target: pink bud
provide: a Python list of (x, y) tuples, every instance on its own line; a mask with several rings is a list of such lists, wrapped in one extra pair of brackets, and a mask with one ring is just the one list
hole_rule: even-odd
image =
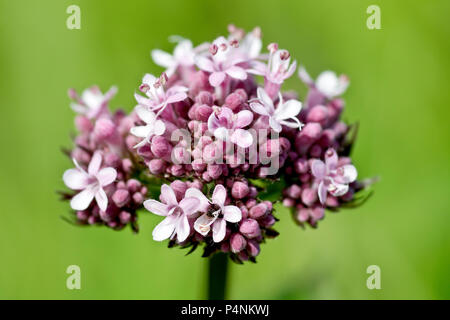
[(110, 120), (105, 118), (104, 118), (97, 120), (95, 124), (94, 133), (96, 139), (101, 140), (109, 139), (110, 138), (114, 135), (116, 128), (115, 124)]
[(238, 258), (242, 261), (248, 261), (249, 257), (247, 253), (244, 251), (242, 251), (238, 253)]
[(89, 213), (85, 211), (78, 211), (76, 214), (78, 220), (82, 221), (86, 221), (89, 217)]
[(287, 190), (286, 188), (286, 195), (293, 199), (297, 199), (300, 198), (301, 194), (301, 189), (298, 185), (294, 184), (295, 185), (291, 185)]
[(127, 181), (127, 186), (128, 190), (132, 193), (136, 192), (140, 189), (142, 185), (141, 184), (138, 180), (134, 179), (131, 179)]
[(104, 155), (104, 165), (108, 167), (113, 167), (117, 168), (119, 167), (121, 163), (121, 159), (120, 158), (117, 154), (113, 153), (108, 153)]
[(299, 154), (304, 154), (308, 149), (315, 141), (319, 139), (322, 131), (322, 126), (318, 123), (313, 123), (307, 123), (303, 128), (297, 135), (295, 142), (295, 146)]
[(316, 105), (308, 112), (307, 119), (306, 117), (307, 122), (316, 122), (322, 124), (320, 125), (325, 125), (328, 115), (327, 108), (324, 106), (320, 105)]
[(285, 198), (285, 200), (284, 198), (282, 202), (283, 206), (284, 206), (289, 208), (294, 206), (295, 204), (295, 200), (294, 200), (290, 198)]
[(233, 92), (226, 97), (225, 102), (226, 106), (232, 110), (240, 110), (247, 100), (245, 98), (245, 101), (243, 97), (241, 94), (234, 92)]
[(275, 218), (272, 214), (269, 214), (261, 220), (260, 221), (261, 225), (264, 227), (268, 228), (272, 226), (276, 223), (276, 219)]
[(160, 159), (154, 159), (150, 161), (148, 165), (149, 169), (152, 174), (161, 174), (165, 169), (165, 164), (164, 160)]
[(301, 196), (302, 201), (308, 206), (310, 206), (316, 202), (318, 198), (316, 190), (311, 188), (307, 188), (303, 189)]
[(255, 257), (259, 255), (260, 251), (260, 247), (258, 242), (254, 240), (249, 240), (247, 246), (247, 252), (248, 252), (250, 256)]
[(233, 184), (231, 193), (234, 198), (237, 199), (241, 199), (247, 196), (249, 192), (249, 188), (247, 184), (243, 182), (238, 181)]
[(134, 193), (132, 197), (134, 202), (135, 203), (139, 205), (143, 203), (144, 201), (144, 196), (139, 192), (135, 192), (137, 193)]
[(203, 104), (207, 104), (205, 105), (212, 106), (214, 103), (214, 98), (212, 94), (210, 92), (206, 91), (200, 91), (195, 98), (196, 103)]
[(299, 174), (308, 172), (309, 168), (309, 166), (307, 160), (303, 158), (300, 158), (296, 160), (294, 165), (295, 171)]
[(172, 150), (172, 146), (171, 145), (164, 137), (160, 136), (154, 136), (151, 141), (151, 150), (154, 155), (159, 158), (163, 158), (169, 156)]
[(233, 253), (237, 253), (241, 251), (246, 247), (247, 243), (244, 237), (239, 233), (235, 233), (231, 235), (230, 240), (230, 244), (231, 250)]
[(246, 202), (246, 206), (249, 210), (250, 209), (256, 205), (257, 204), (257, 200), (255, 199), (250, 199)]
[(195, 110), (195, 119), (199, 121), (207, 122), (209, 117), (213, 111), (213, 110), (210, 106), (206, 105), (199, 105)]
[(310, 152), (309, 152), (312, 158), (320, 158), (322, 154), (322, 149), (319, 144), (315, 144), (311, 147)]
[(174, 180), (170, 185), (171, 189), (172, 188), (176, 195), (178, 201), (179, 201), (184, 198), (184, 195), (187, 189), (187, 185), (185, 182), (178, 180)]
[(259, 225), (257, 221), (253, 219), (244, 219), (240, 224), (240, 226), (239, 231), (249, 239), (257, 237), (262, 234)]
[(87, 133), (92, 131), (93, 127), (94, 127), (92, 123), (86, 116), (82, 115), (78, 115), (75, 119), (75, 124), (77, 128), (80, 132)]
[(122, 207), (126, 205), (129, 201), (130, 199), (130, 195), (128, 191), (128, 190), (123, 189), (120, 189), (116, 190), (112, 197), (113, 202), (115, 203), (117, 207)]
[(127, 224), (131, 221), (131, 217), (132, 217), (130, 213), (126, 211), (121, 211), (119, 215), (120, 222), (123, 224)]
[(221, 165), (213, 164), (208, 164), (207, 169), (208, 174), (212, 179), (216, 179), (220, 177), (222, 174), (223, 170)]
[(175, 164), (170, 167), (170, 173), (175, 176), (178, 177), (182, 176), (185, 172), (183, 165), (179, 165)]
[(133, 165), (132, 161), (130, 159), (126, 158), (122, 160), (122, 168), (124, 172), (129, 173), (131, 172)]
[(262, 203), (252, 207), (249, 211), (249, 216), (254, 219), (258, 219), (264, 216), (268, 213), (268, 208), (266, 204)]

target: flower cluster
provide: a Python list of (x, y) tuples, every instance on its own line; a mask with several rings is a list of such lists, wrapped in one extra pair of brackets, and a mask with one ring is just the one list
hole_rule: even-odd
[(145, 74), (135, 96), (137, 106), (129, 116), (122, 111), (111, 113), (107, 105), (115, 93), (114, 87), (104, 95), (95, 87), (86, 90), (80, 97), (72, 90), (68, 93), (74, 101), (72, 108), (77, 112), (76, 125), (80, 133), (75, 139), (75, 148), (69, 152), (76, 167), (64, 172), (63, 181), (73, 192), (64, 194), (76, 214), (76, 222), (80, 224), (102, 224), (118, 230), (129, 224), (137, 231), (137, 210), (143, 206), (146, 210), (163, 218), (153, 231), (153, 239), (157, 241), (169, 240), (169, 246), (179, 246), (194, 249), (203, 245), (205, 257), (218, 251), (227, 252), (235, 262), (255, 261), (263, 241), (279, 234), (272, 228), (277, 220), (274, 215), (275, 201), (291, 209), (296, 222), (301, 225), (308, 224), (315, 227), (327, 208), (332, 210), (361, 203), (361, 197), (355, 196), (369, 184), (357, 181), (357, 171), (348, 155), (354, 139), (350, 135), (351, 127), (339, 120), (345, 104), (340, 97), (348, 87), (349, 79), (326, 70), (314, 81), (302, 66), (298, 71), (299, 77), (310, 89), (302, 104), (295, 93), (281, 91), (284, 82), (295, 74), (298, 62), (292, 61), (289, 51), (279, 48), (277, 43), (270, 43), (264, 53), (259, 27), (248, 33), (234, 26), (229, 26), (229, 35), (195, 47), (188, 39), (172, 37), (176, 44), (173, 54), (158, 50), (151, 52), (154, 62), (165, 69), (160, 76)]

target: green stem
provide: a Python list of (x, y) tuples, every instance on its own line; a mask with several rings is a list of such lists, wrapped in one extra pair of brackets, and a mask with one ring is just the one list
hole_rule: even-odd
[(217, 253), (208, 259), (208, 266), (209, 270), (208, 279), (208, 300), (225, 300), (226, 294), (227, 276), (228, 258), (227, 254), (223, 253)]

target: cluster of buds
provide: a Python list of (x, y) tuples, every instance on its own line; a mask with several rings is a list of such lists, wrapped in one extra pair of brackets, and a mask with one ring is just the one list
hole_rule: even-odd
[[(136, 210), (143, 207), (150, 212), (165, 218), (154, 228), (153, 237), (156, 241), (169, 240), (169, 245), (195, 249), (201, 245), (205, 257), (219, 251), (228, 253), (235, 262), (254, 261), (264, 240), (279, 234), (272, 228), (277, 220), (274, 215), (275, 201), (291, 209), (298, 224), (316, 226), (327, 208), (334, 210), (354, 202), (356, 194), (368, 185), (357, 181), (357, 172), (349, 157), (352, 141), (349, 137), (350, 127), (339, 119), (345, 105), (341, 97), (349, 84), (348, 77), (325, 71), (314, 82), (303, 67), (299, 67), (299, 76), (310, 89), (303, 104), (293, 93), (280, 91), (284, 81), (294, 75), (297, 65), (287, 50), (280, 49), (276, 43), (268, 44), (266, 53), (262, 52), (261, 30), (257, 28), (248, 33), (234, 26), (229, 26), (229, 35), (195, 47), (190, 40), (178, 37), (171, 38), (177, 43), (173, 55), (157, 49), (152, 52), (153, 61), (166, 69), (159, 77), (146, 73), (135, 97), (138, 104), (129, 116), (122, 111), (111, 113), (107, 106), (115, 91), (114, 87), (104, 95), (96, 88), (87, 89), (80, 97), (71, 89), (72, 107), (78, 114), (76, 124), (80, 134), (75, 138), (75, 148), (69, 152), (76, 166), (66, 171), (62, 180), (74, 193), (67, 193), (78, 224), (102, 224), (118, 230), (130, 223), (133, 230), (138, 231)], [(270, 186), (280, 188), (277, 200), (265, 198)]]

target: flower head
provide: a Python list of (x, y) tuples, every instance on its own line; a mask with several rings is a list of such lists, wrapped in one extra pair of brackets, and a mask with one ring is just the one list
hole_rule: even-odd
[(290, 54), (287, 50), (278, 50), (278, 46), (276, 44), (272, 44), (268, 46), (270, 51), (269, 59), (267, 64), (257, 61), (253, 61), (253, 68), (247, 71), (251, 73), (258, 75), (264, 76), (267, 81), (277, 84), (281, 84), (294, 73), (298, 62), (294, 61), (291, 65), (290, 59), (291, 61)]
[(111, 167), (101, 169), (102, 157), (101, 152), (95, 152), (89, 164), (87, 172), (79, 166), (76, 160), (74, 158), (75, 169), (70, 169), (65, 172), (63, 176), (63, 182), (72, 190), (83, 190), (73, 197), (71, 201), (71, 207), (75, 210), (84, 210), (88, 208), (94, 198), (95, 198), (100, 209), (104, 211), (107, 209), (108, 202), (108, 198), (103, 188), (113, 183), (117, 176), (117, 173), (115, 169)]
[(87, 89), (83, 91), (83, 92), (80, 98), (73, 88), (69, 91), (69, 95), (75, 102), (71, 103), (71, 107), (76, 113), (82, 114), (86, 116), (90, 119), (97, 118), (103, 113), (107, 111), (107, 107), (109, 102), (114, 96), (117, 92), (117, 87), (111, 87), (104, 95), (97, 86), (93, 86)]
[[(292, 99), (284, 102), (280, 93), (279, 95), (279, 100), (276, 110), (272, 100), (263, 88), (257, 88), (257, 98), (250, 102), (250, 106), (253, 111), (263, 116), (267, 116), (269, 119), (269, 124), (272, 129), (278, 133), (282, 131), (282, 125), (284, 125), (293, 128), (302, 128), (302, 124), (297, 117), (302, 107), (301, 102)], [(286, 121), (291, 120), (293, 121)]]
[(200, 200), (192, 196), (188, 196), (186, 191), (185, 198), (178, 202), (175, 192), (169, 185), (164, 184), (161, 188), (161, 202), (152, 199), (144, 201), (144, 207), (149, 211), (157, 215), (166, 217), (161, 223), (157, 225), (153, 231), (153, 239), (157, 241), (162, 241), (166, 239), (171, 238), (176, 235), (178, 242), (182, 242), (186, 240), (190, 233), (190, 226), (188, 218), (192, 215), (197, 212), (200, 206)]
[(140, 147), (150, 142), (150, 138), (155, 135), (162, 135), (165, 131), (165, 123), (161, 120), (157, 120), (155, 113), (142, 106), (138, 106), (134, 109), (139, 117), (146, 125), (142, 126), (136, 126), (131, 128), (130, 132), (137, 137), (143, 138), (143, 140), (136, 145), (135, 148)]
[(209, 116), (208, 123), (208, 130), (218, 139), (224, 141), (229, 141), (243, 148), (249, 147), (253, 142), (253, 136), (246, 130), (242, 129), (250, 124), (253, 120), (253, 115), (251, 111), (247, 110), (243, 110), (236, 114), (234, 114), (232, 110), (227, 107), (223, 107), (218, 109)]
[(214, 189), (211, 201), (209, 201), (203, 193), (199, 189), (191, 188), (186, 191), (186, 196), (198, 198), (200, 202), (200, 211), (205, 212), (194, 222), (194, 229), (199, 233), (205, 236), (209, 233), (212, 226), (213, 238), (214, 243), (220, 242), (224, 239), (226, 231), (226, 222), (236, 223), (242, 220), (242, 214), (240, 209), (233, 205), (225, 205), (227, 195), (227, 191), (223, 185), (219, 184)]
[(333, 196), (338, 197), (346, 194), (349, 189), (348, 185), (356, 180), (357, 176), (357, 171), (355, 167), (350, 164), (339, 166), (338, 161), (338, 155), (334, 149), (330, 148), (325, 153), (325, 163), (320, 160), (313, 160), (311, 167), (312, 173), (318, 183), (318, 194), (320, 202), (323, 204), (325, 203), (328, 191)]

